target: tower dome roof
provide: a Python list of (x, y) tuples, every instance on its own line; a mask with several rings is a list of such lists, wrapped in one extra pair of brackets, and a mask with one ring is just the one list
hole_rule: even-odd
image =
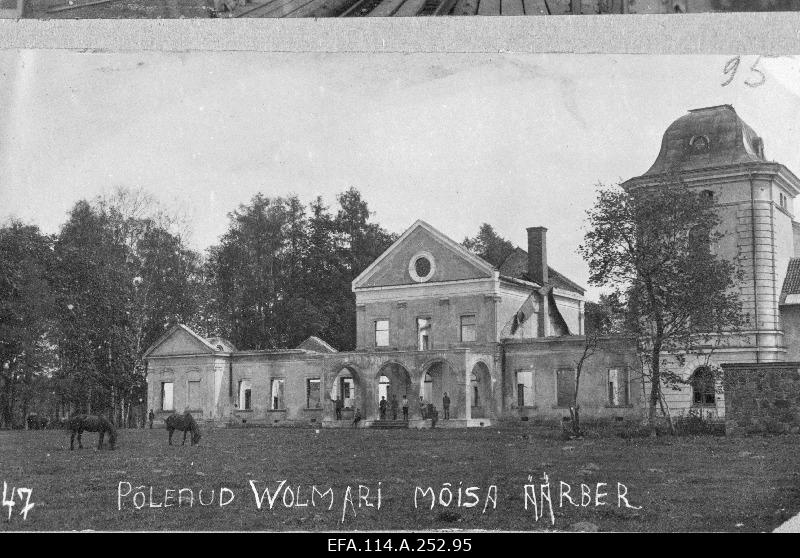
[(649, 175), (752, 162), (765, 162), (763, 142), (756, 132), (739, 117), (731, 105), (720, 105), (692, 110), (671, 124), (664, 134), (660, 152), (655, 162), (645, 174)]

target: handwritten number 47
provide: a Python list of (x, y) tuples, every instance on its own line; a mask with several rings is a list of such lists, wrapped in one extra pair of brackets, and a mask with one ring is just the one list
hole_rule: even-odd
[(30, 501), (32, 489), (28, 488), (16, 488), (12, 487), (9, 494), (8, 489), (7, 482), (3, 482), (3, 488), (2, 507), (8, 507), (8, 521), (10, 521), (14, 506), (16, 505), (15, 498), (15, 493), (19, 497), (20, 503), (25, 502), (19, 514), (23, 516), (23, 520), (27, 520), (27, 513), (35, 506)]
[[(749, 68), (750, 75), (744, 80), (744, 84), (752, 88), (758, 87), (764, 84), (766, 80), (766, 76), (758, 66), (764, 56), (757, 56), (754, 62)], [(739, 69), (741, 62), (741, 56), (735, 56), (727, 61), (722, 72), (729, 77), (721, 84), (724, 87), (732, 83)]]

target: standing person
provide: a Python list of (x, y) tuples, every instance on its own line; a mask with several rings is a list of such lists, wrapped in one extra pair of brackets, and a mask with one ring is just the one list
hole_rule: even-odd
[(408, 420), (408, 416), (409, 402), (406, 395), (405, 394), (401, 402), (402, 406), (403, 416), (403, 420), (407, 422)]
[(341, 396), (337, 396), (337, 398), (335, 401), (335, 416), (336, 420), (341, 420), (342, 416), (343, 401), (342, 400)]
[(151, 429), (153, 428), (154, 414), (153, 410), (151, 409), (148, 416), (149, 428)]
[(447, 393), (448, 392), (444, 392), (443, 397), (442, 404), (443, 402), (443, 419), (445, 420), (449, 420), (449, 415), (450, 399)]
[(396, 396), (397, 395), (392, 395), (392, 399), (390, 404), (393, 418), (392, 420), (397, 420), (398, 402)]
[(361, 415), (360, 411), (357, 407), (354, 414), (353, 427), (357, 428), (362, 418)]
[(426, 419), (427, 417), (426, 413), (426, 409), (423, 396), (421, 394), (419, 397), (419, 406), (421, 414), (423, 419)]
[(380, 412), (380, 419), (385, 421), (386, 417), (387, 403), (385, 396), (382, 396), (379, 404)]

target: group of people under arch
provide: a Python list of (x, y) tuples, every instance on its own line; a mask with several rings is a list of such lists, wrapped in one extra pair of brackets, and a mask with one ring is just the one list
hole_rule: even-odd
[[(347, 366), (340, 369), (330, 387), (330, 397), (333, 402), (334, 417), (336, 421), (352, 419), (355, 425), (366, 418), (376, 421), (407, 421), (411, 418), (426, 420), (451, 420), (452, 398), (445, 385), (464, 375), (455, 373), (450, 364), (443, 361), (427, 364), (418, 380), (412, 381), (410, 374), (404, 365), (394, 362), (387, 362), (380, 367), (375, 377), (377, 384), (364, 385), (361, 373)], [(490, 382), (488, 369), (484, 363), (478, 363), (472, 371), (467, 394), (467, 404), (472, 406), (473, 413), (481, 411), (482, 405), (490, 403), (487, 392)]]

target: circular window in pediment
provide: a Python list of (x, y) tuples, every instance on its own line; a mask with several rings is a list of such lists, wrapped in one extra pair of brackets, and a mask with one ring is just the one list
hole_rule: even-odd
[(420, 252), (413, 256), (409, 264), (409, 273), (412, 279), (417, 282), (424, 282), (429, 280), (433, 275), (435, 271), (435, 262), (432, 255), (428, 252)]

